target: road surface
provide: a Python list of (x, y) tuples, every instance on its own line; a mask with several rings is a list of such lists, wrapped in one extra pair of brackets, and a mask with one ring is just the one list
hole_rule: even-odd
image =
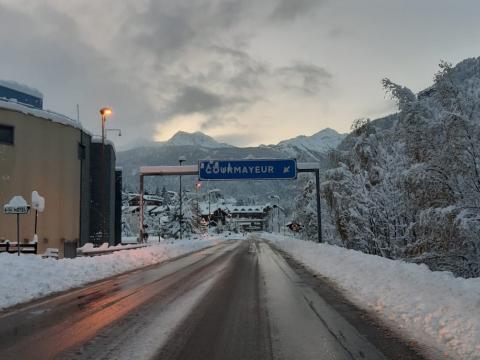
[(368, 315), (355, 310), (325, 285), (317, 286), (313, 276), (300, 267), (287, 260), (267, 243), (257, 239), (246, 241), (232, 241), (160, 264), (111, 278), (75, 291), (47, 298), (0, 314), (0, 359), (189, 359), (227, 360), (232, 359), (318, 359), (322, 360), (383, 359), (423, 359), (420, 355), (387, 330), (368, 319)]

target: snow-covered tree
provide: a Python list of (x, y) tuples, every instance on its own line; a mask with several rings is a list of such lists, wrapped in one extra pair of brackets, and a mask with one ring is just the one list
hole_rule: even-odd
[(479, 232), (480, 225), (480, 58), (466, 60), (454, 67), (442, 62), (431, 87), (415, 95), (410, 90), (387, 79), (383, 80), (384, 87), (397, 102), (399, 111), (395, 125), (386, 129), (366, 120), (356, 121), (350, 135), (339, 150), (331, 154), (332, 168), (328, 173), (323, 189), (328, 204), (334, 215), (335, 224), (345, 246), (392, 258), (406, 258), (412, 261), (423, 262), (435, 269), (447, 269), (464, 276), (480, 276)]

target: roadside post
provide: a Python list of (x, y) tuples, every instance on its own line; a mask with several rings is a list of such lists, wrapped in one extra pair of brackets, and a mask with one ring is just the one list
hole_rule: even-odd
[(35, 215), (34, 232), (34, 236), (33, 240), (38, 242), (37, 228), (38, 218), (38, 212), (42, 213), (44, 211), (45, 205), (45, 198), (39, 195), (37, 191), (33, 191), (31, 197), (32, 208), (35, 209)]
[(4, 205), (4, 214), (12, 214), (17, 216), (17, 251), (19, 257), (20, 255), (20, 215), (28, 214), (30, 207), (22, 196), (14, 196), (9, 203)]

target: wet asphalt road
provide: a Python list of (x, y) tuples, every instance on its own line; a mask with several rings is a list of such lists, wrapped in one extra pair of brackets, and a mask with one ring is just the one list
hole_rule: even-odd
[[(227, 242), (211, 248), (161, 264), (112, 278), (69, 293), (51, 297), (42, 301), (0, 313), (0, 359), (206, 359), (210, 360), (249, 359), (349, 359), (422, 359), (417, 353), (393, 336), (385, 337), (383, 329), (374, 324), (359, 324), (328, 303), (315, 288), (274, 249), (264, 242), (256, 239), (248, 241)], [(336, 299), (329, 296), (328, 300), (333, 303)]]

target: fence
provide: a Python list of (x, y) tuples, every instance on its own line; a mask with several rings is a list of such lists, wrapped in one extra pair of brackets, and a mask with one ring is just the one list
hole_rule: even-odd
[[(0, 243), (0, 253), (5, 252), (12, 254), (17, 253), (18, 251), (17, 243), (11, 243), (5, 242), (7, 243)], [(20, 243), (20, 252), (22, 253), (33, 254), (37, 254), (37, 243), (30, 244), (26, 243), (24, 244)]]

